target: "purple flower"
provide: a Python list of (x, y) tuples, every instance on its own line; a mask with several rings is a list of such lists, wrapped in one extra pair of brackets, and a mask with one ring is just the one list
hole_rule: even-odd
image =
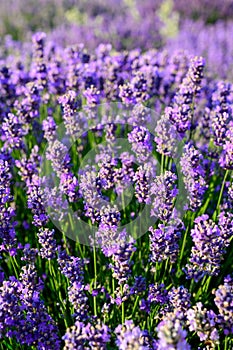
[(191, 128), (192, 115), (193, 117), (192, 104), (195, 96), (200, 90), (200, 86), (201, 80), (203, 76), (203, 71), (205, 63), (204, 59), (201, 57), (195, 57), (191, 59), (189, 70), (183, 80), (177, 93), (174, 97), (173, 106), (166, 108), (165, 112), (169, 117), (171, 121), (176, 127), (178, 132), (183, 133)]
[[(11, 220), (16, 216), (15, 212), (13, 200), (13, 196), (11, 194), (11, 188), (10, 190), (12, 176), (9, 162), (6, 160), (0, 159), (0, 237), (4, 245), (8, 245), (13, 247), (15, 243), (15, 238), (16, 234), (15, 229), (16, 222)], [(11, 202), (12, 206), (8, 206)], [(1, 155), (4, 156), (4, 154)]]
[(205, 172), (203, 164), (203, 156), (192, 144), (188, 143), (184, 148), (184, 153), (180, 161), (183, 175), (184, 173), (184, 179), (185, 187), (188, 193), (189, 204), (190, 210), (194, 211), (201, 206), (204, 194), (208, 186), (205, 179)]
[(190, 331), (195, 331), (199, 337), (201, 341), (211, 341), (211, 343), (216, 345), (218, 344), (219, 336), (217, 329), (216, 319), (216, 315), (212, 310), (208, 310), (204, 308), (201, 302), (199, 302), (187, 311), (187, 316), (189, 328)]
[(154, 180), (150, 186), (150, 197), (152, 197), (152, 203), (151, 216), (155, 216), (159, 218), (163, 222), (169, 221), (173, 213), (174, 201), (178, 193), (178, 189), (176, 184), (177, 176), (170, 171), (165, 171), (165, 173), (158, 176)]
[(214, 136), (214, 141), (216, 145), (221, 146), (225, 143), (224, 141), (226, 136), (227, 126), (232, 116), (231, 100), (230, 96), (232, 92), (232, 88), (231, 84), (225, 83), (220, 81), (218, 82), (215, 90), (212, 95), (212, 104), (214, 108), (211, 112), (211, 126), (212, 132)]
[(131, 260), (130, 259), (133, 252), (136, 251), (135, 242), (135, 240), (131, 237), (130, 237), (127, 242), (127, 235), (126, 231), (122, 231), (119, 235), (117, 241), (113, 255), (112, 254), (112, 259), (113, 263), (109, 264), (109, 267), (112, 269), (113, 273), (113, 277), (117, 279), (119, 283), (119, 284), (123, 284), (128, 280), (131, 275), (131, 266), (133, 265), (133, 261)]
[(152, 150), (152, 142), (150, 133), (147, 128), (141, 126), (137, 126), (133, 128), (133, 130), (128, 134), (128, 138), (129, 142), (132, 144), (132, 149), (135, 153), (137, 157), (140, 162), (145, 162), (151, 154)]
[(224, 169), (228, 169), (232, 170), (233, 168), (233, 124), (232, 120), (229, 124), (229, 126), (226, 132), (226, 135), (224, 139), (223, 150), (221, 155), (219, 161), (220, 166), (224, 168)]
[(43, 257), (41, 258), (50, 259), (48, 260), (55, 258), (55, 254), (57, 249), (56, 241), (54, 238), (54, 230), (50, 230), (47, 228), (40, 228), (38, 234), (37, 234), (39, 241), (39, 242), (42, 246), (42, 248), (40, 250), (40, 255)]
[(221, 261), (222, 261), (226, 246), (224, 238), (221, 234), (221, 231), (217, 225), (210, 219), (209, 219), (208, 215), (205, 214), (195, 219), (195, 225), (191, 232), (191, 236), (195, 246), (192, 247), (190, 259), (185, 271), (188, 278), (193, 278), (196, 282), (200, 280), (203, 276), (208, 275), (212, 276), (214, 275), (218, 275), (220, 268)]
[(123, 325), (119, 325), (115, 330), (115, 333), (117, 337), (116, 342), (116, 344), (120, 350), (127, 350), (131, 349), (140, 350), (150, 350), (149, 345), (147, 341), (147, 333), (146, 331), (142, 331), (138, 326), (135, 326), (132, 320), (127, 320)]
[(156, 263), (157, 262), (162, 262), (163, 260), (170, 259), (171, 263), (173, 263), (176, 261), (179, 249), (179, 241), (181, 237), (181, 233), (184, 228), (182, 222), (177, 219), (170, 221), (167, 225), (159, 224), (157, 230), (151, 227), (149, 228), (150, 234), (150, 242), (151, 260)]
[(45, 87), (47, 86), (47, 68), (45, 64), (44, 57), (44, 49), (46, 34), (43, 32), (38, 32), (32, 36), (33, 47), (34, 51), (34, 77), (36, 78), (38, 85)]
[(157, 123), (155, 130), (156, 135), (154, 139), (156, 146), (158, 152), (167, 156), (173, 156), (177, 150), (177, 142), (179, 139), (179, 135), (176, 130), (175, 126), (170, 122), (169, 117), (167, 113), (166, 113), (161, 116), (161, 117)]
[(135, 180), (135, 195), (139, 203), (144, 203), (149, 204), (151, 203), (151, 199), (150, 192), (151, 182), (155, 175), (155, 166), (151, 162), (147, 162), (144, 164), (139, 166), (134, 175), (133, 180), (134, 182)]
[(215, 297), (214, 301), (219, 311), (218, 318), (218, 322), (219, 326), (223, 329), (225, 335), (232, 334), (233, 330), (233, 281), (232, 277), (229, 275), (224, 278), (224, 283), (219, 286), (216, 290), (213, 290), (213, 295), (214, 293)]
[(98, 320), (97, 322), (93, 324), (89, 323), (85, 324), (82, 322), (77, 321), (74, 326), (72, 326), (66, 330), (66, 334), (62, 337), (65, 342), (64, 350), (76, 349), (79, 350), (87, 349), (92, 349), (107, 350), (107, 344), (110, 340), (110, 332), (109, 328)]
[(190, 345), (186, 342), (187, 331), (182, 328), (182, 324), (181, 321), (173, 316), (167, 316), (161, 321), (157, 327), (158, 335), (159, 340), (157, 345), (159, 350), (189, 350), (191, 349)]
[(77, 93), (73, 90), (69, 90), (67, 93), (62, 96), (58, 98), (58, 102), (61, 104), (63, 112), (63, 118), (64, 122), (67, 132), (68, 135), (75, 136), (76, 133), (80, 131), (79, 128), (79, 124), (77, 116), (77, 111), (81, 104), (80, 105), (80, 100), (77, 100)]

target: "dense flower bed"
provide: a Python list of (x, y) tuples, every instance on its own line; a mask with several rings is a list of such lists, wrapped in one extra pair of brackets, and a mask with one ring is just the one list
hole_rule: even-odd
[[(1, 190), (0, 194), (1, 258), (0, 317), (2, 348), (22, 348), (26, 345), (40, 349), (114, 349), (160, 349), (231, 348), (233, 284), (231, 274), (233, 261), (232, 252), (233, 215), (232, 174), (233, 163), (232, 84), (209, 78), (203, 58), (179, 52), (172, 54), (157, 50), (114, 52), (110, 45), (100, 45), (91, 56), (82, 44), (64, 49), (46, 40), (45, 33), (38, 32), (33, 36), (32, 44), (25, 53), (25, 45), (14, 46), (8, 39), (2, 51), (0, 83), (1, 93)], [(65, 202), (80, 220), (97, 229), (86, 245), (77, 231), (70, 240), (54, 223), (52, 214), (47, 210), (49, 206), (67, 220)], [(157, 219), (142, 234), (140, 224), (131, 229), (128, 223), (141, 213), (145, 207), (149, 208), (148, 217)], [(58, 182), (44, 186), (44, 178), (40, 173), (43, 158), (47, 159)], [(133, 189), (133, 195), (129, 203), (119, 208), (114, 201), (119, 196), (123, 202), (127, 199), (125, 193), (130, 185)], [(81, 167), (83, 161), (93, 147), (97, 149), (91, 163)], [(127, 141), (129, 148), (125, 151), (117, 141), (119, 137)], [(112, 119), (108, 109), (113, 102), (118, 110)], [(62, 122), (66, 133), (61, 141), (57, 135)], [(106, 107), (100, 117), (96, 117), (101, 104)], [(67, 147), (66, 138), (73, 139), (72, 148)], [(149, 128), (158, 116), (154, 129)]]
[[(206, 13), (205, 6), (197, 15), (197, 0), (185, 11), (181, 0), (174, 5), (181, 15), (180, 29), (177, 37), (168, 39), (164, 34), (165, 18), (176, 21), (166, 4), (171, 2), (122, 1), (118, 7), (116, 2), (80, 1), (79, 12), (74, 12), (74, 3), (55, 0), (44, 4), (52, 11), (45, 15), (38, 10), (38, 17), (29, 22), (30, 28), (22, 26), (22, 36), (40, 27), (40, 13), (49, 34), (37, 30), (29, 40), (15, 41), (10, 35), (2, 38), (0, 48), (0, 343), (0, 349), (38, 349), (42, 350), (77, 349), (151, 349), (162, 350), (207, 349), (233, 349), (233, 242), (233, 125), (232, 110), (233, 106), (231, 22), (218, 22), (207, 26), (220, 3), (213, 3), (213, 14)], [(60, 20), (62, 16), (58, 9), (64, 9), (68, 19), (79, 18), (79, 25)], [(227, 1), (218, 14), (226, 19), (232, 10)], [(16, 5), (18, 15), (27, 13), (19, 1)], [(192, 22), (183, 20), (186, 16), (194, 17), (203, 21)], [(37, 11), (37, 5), (32, 1), (27, 11)]]

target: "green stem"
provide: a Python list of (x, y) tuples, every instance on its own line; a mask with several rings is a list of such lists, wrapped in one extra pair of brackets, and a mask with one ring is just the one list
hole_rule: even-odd
[(178, 270), (179, 272), (182, 261), (184, 253), (186, 243), (187, 239), (187, 237), (189, 229), (189, 224), (188, 224), (183, 238), (182, 245), (180, 252), (180, 255), (178, 265)]
[[(125, 320), (125, 309), (124, 302), (122, 302), (121, 307), (122, 324), (124, 324)], [(123, 296), (123, 286), (121, 285), (120, 284), (121, 296)]]
[[(96, 249), (95, 244), (93, 248), (93, 252), (94, 268), (94, 289), (96, 289), (97, 285), (97, 264), (96, 253)], [(93, 297), (94, 307), (94, 315), (97, 316), (97, 309), (96, 296)]]
[(222, 184), (218, 199), (217, 205), (215, 211), (213, 215), (213, 220), (215, 221), (220, 211), (219, 208), (222, 198), (223, 192), (225, 185), (226, 181), (229, 171), (230, 170), (226, 170), (226, 171)]
[(164, 154), (162, 154), (161, 157), (161, 164), (160, 173), (161, 175), (164, 171)]

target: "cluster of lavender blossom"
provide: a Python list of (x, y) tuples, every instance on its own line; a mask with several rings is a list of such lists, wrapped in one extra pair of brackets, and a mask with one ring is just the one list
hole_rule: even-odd
[[(209, 78), (204, 58), (179, 51), (170, 54), (166, 51), (148, 50), (113, 51), (111, 45), (100, 44), (92, 54), (81, 44), (64, 48), (46, 39), (46, 33), (38, 32), (32, 37), (32, 45), (25, 50), (25, 45), (12, 46), (8, 41), (1, 49), (0, 86), (0, 263), (0, 349), (25, 348), (30, 347), (41, 350), (76, 349), (150, 349), (165, 350), (233, 348), (233, 262), (232, 247), (233, 225), (233, 123), (232, 119), (233, 85), (224, 81)], [(47, 209), (51, 202), (59, 220), (68, 220), (65, 214), (68, 206), (73, 208), (75, 217), (98, 229), (91, 246), (69, 239), (54, 224)], [(140, 224), (133, 233), (127, 223), (139, 215), (147, 207), (148, 217), (157, 218), (144, 235), (140, 236)], [(44, 187), (45, 178), (39, 174), (43, 156), (49, 162), (55, 181)], [(125, 124), (115, 124), (107, 113), (112, 102), (118, 107), (118, 113), (130, 112), (125, 119)], [(80, 170), (80, 165), (93, 145), (98, 146), (94, 161)], [(128, 204), (119, 208), (114, 202), (117, 197), (126, 202), (124, 194), (131, 185), (134, 194)], [(120, 149), (117, 138), (126, 139), (131, 152)], [(100, 103), (105, 105), (102, 124), (96, 116)], [(62, 141), (58, 135), (61, 122), (65, 128), (65, 135)], [(162, 117), (156, 124), (153, 113), (148, 113), (148, 107)], [(65, 141), (70, 138), (74, 141), (70, 150)]]

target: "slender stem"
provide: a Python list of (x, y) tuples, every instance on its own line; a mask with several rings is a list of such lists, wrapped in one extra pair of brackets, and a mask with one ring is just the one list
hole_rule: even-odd
[(130, 317), (133, 317), (135, 312), (138, 305), (138, 304), (140, 297), (141, 296), (137, 295), (133, 308), (132, 312), (132, 316)]
[[(94, 268), (94, 289), (96, 289), (97, 285), (97, 266), (96, 253), (96, 249), (95, 244), (93, 248), (93, 252)], [(94, 315), (97, 316), (97, 311), (96, 296), (93, 297), (94, 305)]]
[(189, 224), (188, 224), (183, 238), (182, 245), (180, 252), (179, 260), (178, 265), (178, 270), (180, 270), (180, 268), (182, 261), (184, 253), (184, 251), (187, 239), (187, 235), (189, 230)]
[(216, 220), (217, 216), (219, 213), (219, 207), (221, 202), (224, 189), (226, 181), (229, 171), (230, 170), (226, 170), (224, 178), (222, 184), (218, 199), (217, 205), (215, 211), (213, 215), (213, 220)]
[[(122, 302), (121, 307), (122, 324), (124, 324), (125, 320), (125, 309), (124, 302)], [(120, 285), (121, 295), (122, 297), (123, 295), (123, 285)]]
[(164, 171), (164, 154), (162, 154), (161, 157), (161, 164), (160, 173), (161, 175)]

